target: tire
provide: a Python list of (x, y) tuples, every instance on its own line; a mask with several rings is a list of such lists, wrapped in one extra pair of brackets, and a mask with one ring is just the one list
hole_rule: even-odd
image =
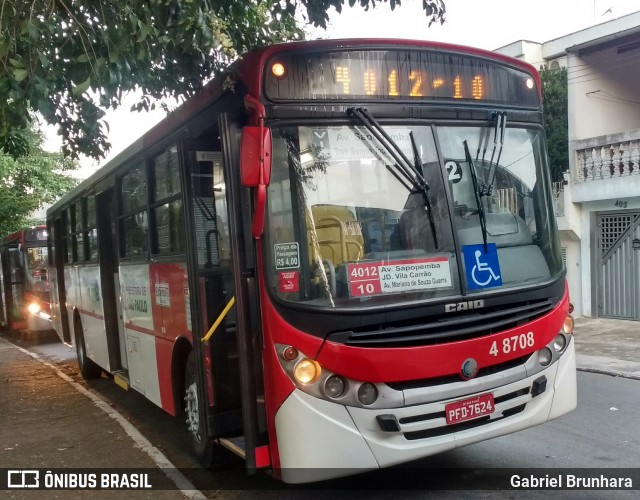
[(196, 358), (193, 350), (188, 357), (185, 373), (184, 392), (184, 417), (191, 448), (193, 453), (201, 464), (205, 467), (210, 467), (213, 465), (215, 444), (214, 440), (207, 436), (206, 432), (206, 428), (203, 424), (206, 418), (206, 414), (204, 406), (201, 402), (199, 397), (198, 382), (196, 372)]
[(102, 375), (102, 368), (86, 356), (86, 346), (84, 341), (84, 337), (81, 324), (79, 318), (76, 318), (74, 323), (76, 351), (80, 374), (86, 380), (98, 378)]

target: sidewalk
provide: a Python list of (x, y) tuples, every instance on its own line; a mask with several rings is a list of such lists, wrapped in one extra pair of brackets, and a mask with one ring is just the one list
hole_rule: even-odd
[(640, 321), (635, 321), (585, 317), (576, 319), (574, 331), (577, 356), (577, 366), (579, 370), (589, 371), (636, 379), (640, 380)]
[[(169, 480), (160, 471), (157, 463), (149, 455), (102, 406), (76, 390), (76, 385), (54, 374), (54, 368), (42, 363), (4, 339), (0, 338), (0, 414), (2, 421), (0, 428), (0, 463), (2, 468), (15, 469), (44, 469), (48, 470), (81, 468), (107, 472), (113, 467), (115, 456), (120, 467), (156, 471), (153, 476), (161, 476), (164, 482)], [(184, 500), (185, 496), (169, 483), (173, 490), (121, 491), (103, 491), (97, 495), (106, 498), (138, 498)], [(4, 498), (52, 498), (79, 499), (87, 497), (87, 492), (55, 490), (45, 491), (27, 491), (19, 489), (5, 490)]]

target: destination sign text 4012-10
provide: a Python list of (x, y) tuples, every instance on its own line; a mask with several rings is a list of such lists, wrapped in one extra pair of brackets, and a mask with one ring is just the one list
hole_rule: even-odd
[(370, 100), (383, 99), (464, 101), (478, 103), (509, 104), (533, 108), (540, 106), (538, 92), (533, 76), (526, 72), (494, 61), (468, 55), (436, 50), (396, 49), (361, 50), (318, 52), (280, 55), (274, 58), (268, 66), (265, 81), (265, 94), (272, 100)]

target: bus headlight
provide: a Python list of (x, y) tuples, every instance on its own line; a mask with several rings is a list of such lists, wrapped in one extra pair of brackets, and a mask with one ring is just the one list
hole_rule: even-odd
[(345, 387), (345, 381), (341, 376), (333, 375), (326, 379), (324, 387), (325, 393), (327, 396), (334, 399), (340, 397), (344, 393)]
[(41, 309), (41, 306), (37, 303), (33, 302), (28, 305), (28, 312), (33, 315), (37, 314)]
[(538, 353), (538, 359), (539, 363), (543, 366), (547, 366), (551, 363), (553, 356), (551, 350), (547, 347), (543, 347)]
[(283, 370), (296, 388), (303, 392), (319, 399), (346, 406), (371, 409), (392, 408), (401, 408), (404, 404), (404, 396), (402, 392), (391, 387), (387, 384), (379, 382), (364, 382), (360, 380), (354, 380), (331, 371), (293, 346), (281, 344), (275, 345), (278, 360)]
[(363, 383), (358, 390), (358, 399), (363, 405), (368, 406), (372, 404), (377, 400), (378, 396), (378, 392), (375, 385), (370, 383)]
[(321, 368), (318, 363), (308, 358), (304, 358), (297, 363), (294, 368), (293, 374), (297, 382), (301, 384), (307, 384), (312, 382), (317, 379), (321, 372)]
[(561, 333), (556, 336), (556, 337), (553, 342), (553, 347), (556, 352), (560, 352), (564, 350), (567, 344), (567, 340), (564, 335)]

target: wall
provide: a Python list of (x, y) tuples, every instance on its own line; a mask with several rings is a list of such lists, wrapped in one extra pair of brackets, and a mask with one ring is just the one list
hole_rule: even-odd
[(603, 136), (640, 128), (640, 99), (638, 99), (638, 81), (640, 81), (640, 48), (618, 55), (616, 46), (584, 55), (570, 54), (568, 71), (569, 97), (569, 141), (582, 140), (597, 136)]

